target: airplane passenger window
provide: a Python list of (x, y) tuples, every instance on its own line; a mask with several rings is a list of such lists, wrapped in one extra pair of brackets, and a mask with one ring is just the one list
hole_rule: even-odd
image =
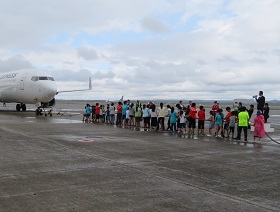
[(40, 75), (39, 80), (48, 80), (48, 77), (45, 77), (41, 76)]
[(48, 77), (48, 80), (53, 81), (55, 81), (53, 77)]
[(35, 76), (34, 75), (31, 79), (33, 82), (34, 80), (34, 82), (39, 80), (39, 77)]

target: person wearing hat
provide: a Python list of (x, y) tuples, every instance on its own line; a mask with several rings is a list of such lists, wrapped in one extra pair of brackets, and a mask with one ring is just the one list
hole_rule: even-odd
[(261, 111), (259, 110), (258, 109), (256, 117), (254, 119), (254, 124), (253, 122), (254, 130), (254, 142), (256, 137), (257, 137), (259, 138), (259, 140), (258, 138), (259, 142), (261, 137), (262, 139), (265, 135), (264, 120), (264, 116), (263, 116)]

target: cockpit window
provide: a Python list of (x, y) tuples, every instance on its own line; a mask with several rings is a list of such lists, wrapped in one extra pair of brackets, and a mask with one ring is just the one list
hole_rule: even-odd
[(40, 76), (39, 75), (39, 80), (48, 80), (48, 77)]
[(39, 80), (44, 80), (55, 81), (53, 77), (39, 76), (34, 76), (30, 79), (35, 82)]

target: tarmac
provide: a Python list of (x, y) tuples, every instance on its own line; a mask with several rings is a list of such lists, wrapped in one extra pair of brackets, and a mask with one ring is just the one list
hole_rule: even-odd
[[(174, 211), (280, 211), (280, 146), (266, 137), (256, 144), (252, 144), (253, 138), (249, 132), (249, 144), (244, 144), (221, 138), (181, 135), (169, 132), (154, 132), (146, 131), (142, 128), (122, 128), (110, 125), (102, 124), (83, 123), (81, 114), (72, 112), (62, 115), (44, 116), (36, 117), (34, 112), (15, 112), (7, 110), (0, 110), (0, 211)], [(275, 132), (269, 135), (276, 140), (280, 141), (280, 125), (274, 124)], [(278, 120), (277, 113), (273, 121)]]

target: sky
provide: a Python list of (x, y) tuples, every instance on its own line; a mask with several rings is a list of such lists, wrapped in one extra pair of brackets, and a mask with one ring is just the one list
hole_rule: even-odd
[(192, 100), (196, 99), (209, 100), (217, 100), (241, 98), (251, 98), (263, 89), (265, 98), (270, 100), (279, 99), (280, 93), (280, 12), (280, 0), (248, 0), (244, 1), (228, 0), (82, 0), (50, 0), (46, 1), (30, 0), (2, 0), (0, 4), (0, 73), (17, 69), (34, 68), (44, 70), (50, 73), (55, 79), (59, 90), (83, 89), (88, 87), (88, 76), (92, 77), (93, 90), (85, 92), (61, 93), (55, 98), (60, 99), (83, 99), (87, 100), (102, 99), (119, 99), (123, 94), (125, 99), (169, 99)]

